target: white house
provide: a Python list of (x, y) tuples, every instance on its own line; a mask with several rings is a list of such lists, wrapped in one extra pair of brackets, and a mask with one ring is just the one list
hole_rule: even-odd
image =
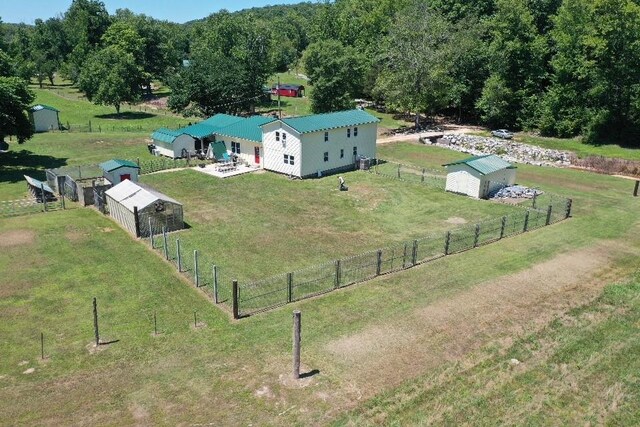
[(516, 176), (516, 167), (496, 155), (484, 155), (482, 156), (474, 156), (444, 165), (447, 170), (446, 187), (446, 191), (467, 195), (476, 198), (486, 198), (490, 193), (503, 187), (515, 184)]
[(136, 163), (127, 160), (113, 159), (99, 165), (103, 172), (103, 177), (108, 180), (111, 184), (116, 185), (123, 181), (128, 180), (135, 182), (139, 181), (138, 180), (140, 168)]
[(255, 167), (262, 167), (264, 154), (263, 145), (263, 131), (261, 126), (267, 123), (273, 122), (274, 118), (259, 116), (253, 116), (222, 128), (215, 133), (216, 144), (222, 142), (230, 154), (234, 154), (248, 164)]
[(29, 109), (29, 117), (33, 125), (35, 132), (45, 132), (53, 130), (60, 130), (59, 117), (59, 110), (53, 107), (41, 104), (37, 104)]
[(359, 157), (376, 158), (377, 118), (362, 110), (349, 110), (338, 112), (273, 120), (262, 125), (262, 141), (264, 153), (263, 168), (269, 170), (298, 177), (311, 177), (351, 169)]
[(195, 150), (195, 138), (187, 134), (165, 128), (161, 128), (152, 133), (152, 138), (156, 153), (167, 157), (174, 158), (186, 157), (187, 153), (193, 153)]

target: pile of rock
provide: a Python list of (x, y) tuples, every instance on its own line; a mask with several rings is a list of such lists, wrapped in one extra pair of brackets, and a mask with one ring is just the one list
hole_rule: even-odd
[[(441, 138), (437, 139), (434, 145), (441, 146), (450, 149), (475, 155), (494, 154), (498, 155), (508, 161), (545, 166), (567, 166), (572, 164), (573, 154), (568, 152), (543, 148), (531, 145), (519, 143), (508, 140), (469, 135), (457, 134), (446, 134)], [(423, 140), (426, 142), (430, 140)]]
[(496, 191), (489, 195), (489, 198), (494, 199), (531, 199), (544, 193), (541, 190), (517, 185), (504, 187)]

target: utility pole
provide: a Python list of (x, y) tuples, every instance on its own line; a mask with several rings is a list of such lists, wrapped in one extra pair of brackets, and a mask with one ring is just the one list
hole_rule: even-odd
[(282, 118), (281, 107), (280, 85), (280, 78), (278, 75), (277, 87), (278, 105), (278, 109), (279, 119), (281, 119)]

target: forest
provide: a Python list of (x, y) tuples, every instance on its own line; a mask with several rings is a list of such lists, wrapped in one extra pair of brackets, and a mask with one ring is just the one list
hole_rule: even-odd
[[(0, 101), (5, 111), (13, 111), (32, 101), (27, 87), (19, 82), (35, 81), (41, 85), (59, 75), (76, 85), (93, 102), (113, 106), (118, 112), (122, 103), (134, 103), (150, 95), (153, 82), (159, 81), (170, 87), (169, 107), (176, 112), (206, 116), (219, 112), (240, 113), (250, 111), (261, 99), (270, 75), (288, 70), (306, 74), (314, 89), (310, 98), (314, 113), (353, 108), (355, 98), (369, 99), (390, 112), (410, 115), (418, 128), (435, 116), (511, 129), (536, 131), (545, 136), (580, 137), (591, 144), (614, 143), (631, 147), (640, 147), (640, 4), (635, 0), (341, 0), (249, 9), (232, 13), (223, 10), (197, 21), (180, 24), (157, 20), (122, 8), (111, 16), (99, 0), (73, 0), (67, 12), (32, 25), (0, 23)], [(2, 133), (26, 136), (18, 132), (19, 120), (0, 119)]]

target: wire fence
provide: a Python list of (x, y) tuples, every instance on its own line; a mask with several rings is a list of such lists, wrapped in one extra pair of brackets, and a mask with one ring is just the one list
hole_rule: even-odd
[(446, 184), (446, 173), (441, 170), (421, 168), (383, 160), (379, 159), (374, 159), (374, 165), (368, 170), (375, 174), (408, 182), (419, 183), (431, 186), (437, 188), (444, 189)]
[(0, 218), (6, 218), (31, 214), (57, 211), (65, 208), (65, 202), (61, 199), (52, 201), (27, 199), (18, 200), (0, 201)]

